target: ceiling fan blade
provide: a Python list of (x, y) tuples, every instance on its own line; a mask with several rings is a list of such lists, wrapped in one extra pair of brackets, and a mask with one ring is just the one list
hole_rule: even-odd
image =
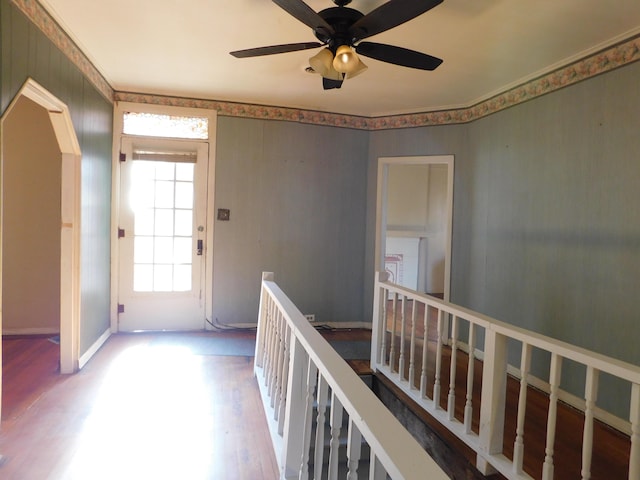
[(337, 89), (341, 88), (343, 81), (344, 80), (335, 80), (323, 77), (322, 76), (323, 88), (324, 90), (333, 89)]
[(439, 66), (444, 60), (419, 52), (395, 46), (371, 42), (362, 42), (356, 46), (356, 52), (360, 55), (385, 62), (407, 67), (425, 70), (433, 70)]
[(291, 15), (315, 31), (320, 30), (329, 35), (335, 34), (333, 27), (326, 22), (321, 16), (305, 3), (301, 0), (274, 0), (272, 1)]
[(305, 42), (299, 43), (277, 45), (241, 50), (230, 52), (231, 55), (237, 58), (243, 58), (260, 56), (284, 53), (315, 48), (322, 46), (322, 44), (317, 42)]
[(422, 14), (440, 4), (444, 0), (390, 0), (376, 8), (354, 23), (349, 30), (355, 40), (363, 39), (388, 30), (406, 22)]

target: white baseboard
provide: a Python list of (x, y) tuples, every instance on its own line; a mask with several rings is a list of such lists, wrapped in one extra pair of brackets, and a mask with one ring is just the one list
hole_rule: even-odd
[[(309, 323), (317, 328), (320, 327), (325, 327), (333, 329), (366, 329), (371, 330), (372, 326), (371, 322), (319, 322), (315, 321)], [(231, 330), (235, 328), (238, 329), (257, 329), (257, 323), (235, 323), (233, 324), (227, 324), (223, 326), (220, 326), (219, 330), (223, 330), (227, 329)], [(216, 331), (216, 329), (208, 326), (208, 330)]]
[(309, 322), (315, 327), (327, 327), (333, 329), (366, 329), (371, 330), (372, 326), (371, 322)]
[(47, 327), (25, 328), (10, 328), (2, 327), (2, 335), (56, 335), (60, 334), (59, 328)]
[(90, 347), (85, 353), (80, 356), (78, 368), (82, 369), (86, 364), (107, 340), (111, 334), (111, 328), (109, 327)]
[(245, 330), (256, 329), (257, 327), (257, 323), (233, 323), (231, 324), (217, 325), (213, 326), (209, 324), (206, 325), (206, 331), (219, 331), (239, 329)]

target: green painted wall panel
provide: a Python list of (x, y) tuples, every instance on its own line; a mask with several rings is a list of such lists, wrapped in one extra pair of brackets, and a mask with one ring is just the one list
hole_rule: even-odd
[(0, 109), (4, 111), (28, 78), (32, 78), (65, 103), (69, 108), (82, 153), (82, 239), (81, 264), (82, 270), (81, 329), (80, 350), (83, 354), (110, 325), (109, 299), (110, 283), (110, 233), (112, 114), (112, 104), (93, 87), (72, 62), (49, 41), (44, 34), (7, 0), (0, 0)]
[[(640, 91), (636, 86), (640, 73), (639, 62), (465, 125), (378, 132), (372, 132), (369, 165), (367, 276), (372, 272), (375, 217), (375, 170), (378, 156), (445, 154), (455, 154), (454, 210), (451, 301), (511, 323), (639, 366), (637, 286), (640, 282), (640, 135), (636, 135), (640, 121)], [(605, 377), (600, 388), (601, 404), (624, 416), (628, 407), (629, 389)], [(563, 387), (580, 396), (584, 393), (580, 368), (567, 364), (563, 371)], [(534, 372), (543, 379), (548, 375), (548, 356), (535, 355)], [(511, 363), (519, 364), (519, 346), (510, 346)]]
[(215, 223), (213, 296), (214, 300), (214, 319), (221, 323), (254, 323), (257, 318), (260, 276), (262, 271), (274, 271), (277, 281), (303, 312), (315, 314), (319, 322), (363, 321), (362, 300), (366, 198), (365, 170), (368, 133), (364, 132), (294, 123), (219, 117), (218, 122), (216, 165), (216, 206), (231, 209), (231, 221)]

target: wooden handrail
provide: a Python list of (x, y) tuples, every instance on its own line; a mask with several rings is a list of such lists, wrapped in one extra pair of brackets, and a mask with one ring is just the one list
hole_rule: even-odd
[[(388, 282), (386, 273), (380, 272), (376, 275), (372, 339), (372, 368), (380, 371), (475, 451), (478, 456), (477, 466), (485, 475), (497, 470), (508, 478), (530, 478), (522, 469), (524, 445), (523, 430), (527, 388), (530, 382), (531, 352), (533, 348), (550, 353), (551, 362), (549, 373), (549, 406), (546, 434), (546, 447), (543, 470), (543, 479), (553, 479), (554, 465), (553, 457), (556, 427), (556, 407), (561, 394), (561, 365), (565, 359), (586, 367), (584, 396), (580, 406), (585, 416), (583, 439), (582, 464), (579, 468), (583, 479), (590, 478), (593, 438), (593, 420), (595, 415), (604, 412), (596, 406), (598, 377), (602, 372), (629, 383), (630, 407), (628, 421), (621, 418), (619, 423), (629, 425), (624, 430), (631, 434), (631, 447), (628, 478), (637, 480), (640, 468), (640, 367), (506, 323), (440, 299)], [(411, 377), (407, 382), (395, 359), (385, 351), (385, 342), (396, 343), (414, 342), (415, 314), (411, 320), (412, 338), (401, 333), (398, 339), (396, 304), (399, 300), (402, 306), (400, 331), (405, 332), (404, 304), (411, 300), (413, 312), (418, 302), (424, 306), (426, 320), (429, 307), (437, 312), (438, 324), (438, 337), (432, 398), (427, 398), (425, 382), (426, 356), (426, 331), (422, 355), (423, 359), (423, 371), (418, 384)], [(472, 360), (476, 353), (484, 357), (480, 406), (479, 435), (470, 431), (468, 415), (471, 410), (472, 377), (468, 377), (467, 385), (464, 426), (454, 416), (455, 391), (456, 351), (462, 347), (458, 334), (461, 320), (469, 326), (469, 344), (466, 348)], [(520, 393), (517, 408), (517, 425), (513, 462), (502, 454), (506, 379), (508, 368), (520, 377)], [(446, 407), (440, 407), (440, 369), (443, 342), (451, 345), (449, 399)], [(507, 343), (514, 340), (522, 345), (520, 367), (507, 365)], [(484, 343), (479, 347), (475, 347), (477, 328), (484, 329)], [(387, 305), (393, 302), (393, 311), (389, 314)]]
[[(271, 395), (281, 394), (280, 401), (285, 403), (281, 451), (276, 452), (281, 467), (281, 478), (298, 478), (301, 473), (305, 477), (308, 467), (311, 430), (310, 426), (314, 419), (312, 409), (314, 392), (325, 391), (324, 387), (316, 389), (316, 382), (327, 385), (333, 394), (328, 417), (332, 420), (332, 448), (337, 448), (336, 440), (341, 426), (333, 424), (334, 419), (341, 418), (342, 410), (348, 415), (349, 459), (346, 465), (350, 476), (354, 476), (360, 455), (358, 439), (362, 438), (372, 451), (369, 466), (372, 471), (370, 478), (384, 478), (387, 474), (393, 479), (447, 479), (445, 473), (359, 378), (349, 366), (307, 320), (273, 280), (273, 275), (266, 272), (263, 276), (257, 339), (255, 368), (258, 378), (272, 386), (261, 391)], [(332, 450), (329, 463), (332, 467), (329, 478), (337, 478), (337, 451)], [(282, 319), (286, 326), (285, 331), (278, 332), (272, 324), (276, 317)], [(273, 367), (283, 362), (287, 364), (286, 379), (281, 378), (286, 369)], [(325, 417), (325, 411), (318, 409), (320, 424)], [(286, 388), (272, 387), (285, 381)], [(321, 458), (316, 451), (323, 446), (315, 444), (316, 458)], [(325, 401), (321, 398), (317, 404), (324, 405)]]

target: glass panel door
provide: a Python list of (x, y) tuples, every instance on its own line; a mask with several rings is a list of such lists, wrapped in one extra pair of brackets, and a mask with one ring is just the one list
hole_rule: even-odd
[(121, 165), (121, 198), (120, 221), (124, 236), (119, 239), (120, 255), (119, 304), (124, 305), (119, 316), (120, 330), (157, 330), (161, 329), (186, 330), (205, 328), (202, 294), (203, 249), (206, 189), (197, 182), (206, 178), (206, 144), (186, 141), (144, 140), (123, 137), (122, 148), (127, 160)]

